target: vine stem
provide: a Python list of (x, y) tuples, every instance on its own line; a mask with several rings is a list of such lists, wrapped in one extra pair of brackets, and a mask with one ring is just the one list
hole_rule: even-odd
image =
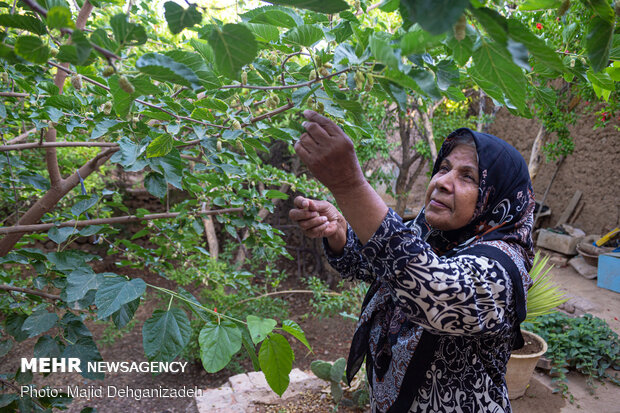
[(225, 314), (219, 313), (204, 306), (196, 302), (190, 300), (180, 295), (173, 291), (166, 288), (157, 286), (147, 283), (146, 284), (147, 286), (154, 289), (159, 291), (170, 295), (174, 298), (178, 299), (190, 305), (201, 309), (209, 313), (218, 317), (218, 322), (220, 317), (228, 319), (235, 322), (240, 323), (247, 325), (247, 322)]
[[(277, 291), (263, 294), (258, 296), (252, 297), (236, 302), (234, 306), (247, 302), (270, 296), (286, 294), (313, 294), (316, 292), (312, 290), (285, 290), (283, 291)], [(341, 296), (341, 293), (333, 292), (327, 292), (322, 294), (336, 296)]]
[(313, 80), (301, 83), (289, 85), (277, 86), (265, 86), (243, 85), (242, 84), (236, 85), (225, 85), (220, 87), (219, 89), (229, 89), (240, 88), (244, 89), (267, 90), (275, 90), (294, 89), (303, 87), (308, 86), (326, 79), (328, 79), (346, 72), (350, 71), (352, 69), (349, 67), (324, 77), (318, 77)]

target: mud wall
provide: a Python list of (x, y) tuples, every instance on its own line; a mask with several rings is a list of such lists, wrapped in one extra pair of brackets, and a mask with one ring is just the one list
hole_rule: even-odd
[[(576, 125), (568, 127), (575, 142), (575, 152), (566, 158), (560, 167), (544, 203), (550, 206), (553, 214), (540, 220), (543, 227), (554, 226), (576, 191), (581, 190), (583, 194), (580, 202), (583, 206), (573, 225), (584, 230), (588, 234), (603, 234), (620, 225), (620, 132), (614, 128), (620, 126), (617, 118), (604, 128), (592, 129), (594, 124), (594, 115), (585, 115)], [(539, 123), (534, 119), (524, 119), (513, 116), (505, 109), (500, 109), (494, 123), (490, 125), (489, 132), (504, 139), (517, 148), (528, 162), (532, 143), (539, 129)], [(536, 199), (541, 200), (556, 168), (555, 162), (541, 164), (538, 175), (533, 183)]]

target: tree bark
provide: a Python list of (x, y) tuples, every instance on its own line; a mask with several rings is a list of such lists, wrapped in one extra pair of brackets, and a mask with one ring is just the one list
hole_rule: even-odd
[(532, 146), (528, 167), (528, 170), (532, 183), (536, 177), (543, 159), (542, 149), (545, 143), (547, 137), (547, 133), (543, 125), (541, 124)]

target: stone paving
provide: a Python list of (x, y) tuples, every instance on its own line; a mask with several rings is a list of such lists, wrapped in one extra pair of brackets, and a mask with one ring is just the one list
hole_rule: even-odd
[(202, 395), (195, 398), (198, 413), (226, 413), (249, 412), (257, 411), (257, 405), (268, 405), (278, 401), (290, 399), (309, 390), (319, 392), (326, 386), (326, 382), (318, 378), (311, 373), (307, 373), (295, 367), (290, 374), (290, 382), (289, 386), (281, 398), (270, 389), (262, 372), (253, 372), (240, 374), (230, 377), (227, 383), (217, 388), (204, 390)]

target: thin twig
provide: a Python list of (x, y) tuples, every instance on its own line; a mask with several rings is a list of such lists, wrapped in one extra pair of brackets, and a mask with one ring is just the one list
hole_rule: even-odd
[[(19, 198), (15, 184), (15, 177), (11, 163), (10, 158), (8, 152), (6, 155), (7, 163), (11, 177), (11, 185), (14, 193), (15, 209), (15, 213), (17, 217), (17, 221), (19, 221)], [(6, 143), (3, 137), (2, 139), (3, 143)]]
[(10, 92), (0, 92), (0, 97), (9, 97), (24, 98), (29, 96), (30, 95), (26, 93)]
[(36, 127), (28, 130), (14, 138), (6, 142), (10, 145), (12, 144), (16, 144), (24, 140), (31, 134), (36, 132), (37, 131)]
[(328, 79), (341, 74), (347, 72), (351, 70), (351, 68), (347, 68), (324, 77), (318, 77), (313, 80), (301, 83), (291, 85), (275, 86), (260, 86), (237, 84), (239, 85), (225, 85), (220, 87), (219, 89), (228, 89), (241, 88), (245, 89), (266, 90), (275, 90), (294, 89), (303, 87), (308, 86), (326, 79)]
[[(236, 302), (234, 306), (241, 304), (245, 302), (256, 300), (262, 298), (269, 296), (285, 294), (302, 293), (306, 294), (310, 293), (314, 294), (316, 291), (308, 290), (288, 290), (284, 291), (280, 291), (272, 292), (253, 297)], [(322, 294), (330, 295), (335, 296), (341, 296), (342, 294), (335, 292), (323, 292)]]
[[(17, 225), (9, 227), (0, 227), (0, 234), (20, 233), (31, 232), (38, 232), (48, 230), (53, 227), (83, 227), (91, 225), (116, 224), (121, 224), (146, 220), (166, 219), (178, 217), (181, 212), (174, 212), (170, 213), (166, 213), (150, 214), (142, 216), (133, 215), (117, 217), (83, 220), (78, 221), (74, 220), (62, 222), (57, 224), (53, 223), (25, 225)], [(228, 213), (243, 212), (242, 206), (237, 208), (231, 208), (192, 213), (187, 215), (197, 216), (204, 215), (214, 215)]]

